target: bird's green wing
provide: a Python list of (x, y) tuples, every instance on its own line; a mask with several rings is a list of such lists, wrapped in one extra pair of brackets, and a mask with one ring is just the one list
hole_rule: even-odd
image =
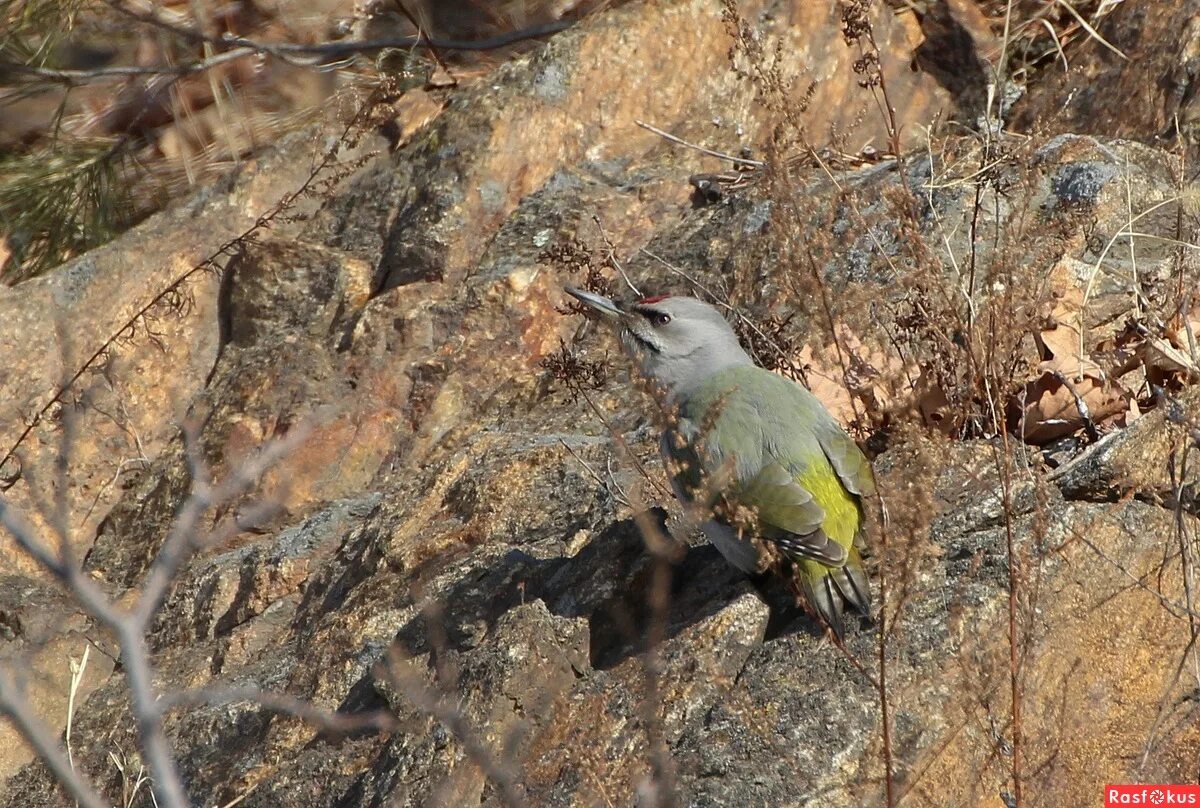
[[(664, 433), (662, 448), (674, 489), (682, 499), (713, 508), (724, 494), (725, 513), (716, 514), (721, 521), (732, 522), (751, 513), (762, 537), (771, 540), (793, 560), (812, 559), (834, 568), (846, 564), (853, 534), (858, 530), (858, 507), (817, 441), (810, 436), (793, 435), (785, 456), (763, 439), (760, 411), (746, 406), (746, 400), (737, 388), (719, 397), (719, 403), (695, 408)], [(705, 429), (701, 426), (710, 406), (722, 407), (715, 426)], [(739, 508), (749, 513), (737, 514)]]
[(797, 482), (794, 476), (778, 462), (771, 460), (755, 476), (732, 492), (738, 503), (752, 510), (757, 519), (761, 532), (794, 559), (810, 558), (832, 566), (841, 566), (847, 560), (847, 549), (831, 539), (821, 527), (827, 515), (811, 492)]
[(844, 486), (852, 493), (861, 496), (869, 496), (874, 493), (875, 487), (872, 469), (868, 460), (853, 439), (835, 422), (818, 425), (815, 431), (819, 444)]
[[(689, 500), (704, 498), (706, 507), (717, 504), (716, 494), (722, 490), (734, 504), (752, 511), (759, 534), (776, 545), (795, 564), (796, 581), (809, 602), (839, 637), (843, 632), (843, 602), (866, 615), (870, 615), (870, 588), (855, 544), (862, 529), (861, 497), (875, 492), (871, 467), (859, 448), (806, 389), (758, 368), (741, 368), (729, 378), (717, 377), (687, 403), (677, 427), (664, 436), (663, 449), (677, 494)], [(740, 392), (765, 387), (783, 406), (765, 412)], [(715, 421), (700, 439), (698, 424)], [(719, 406), (715, 419), (709, 407)], [(767, 435), (787, 436), (768, 441)], [(739, 447), (740, 457), (729, 449)]]
[[(798, 478), (777, 462), (770, 463), (736, 494), (739, 501), (752, 506), (757, 513), (760, 532), (788, 556), (795, 566), (796, 580), (807, 600), (838, 637), (844, 636), (843, 603), (848, 603), (864, 615), (870, 615), (870, 589), (859, 554), (851, 539), (861, 528), (858, 501), (847, 493), (839, 476), (820, 456)], [(814, 493), (822, 495), (829, 509), (822, 507)], [(844, 526), (845, 519), (853, 523)]]

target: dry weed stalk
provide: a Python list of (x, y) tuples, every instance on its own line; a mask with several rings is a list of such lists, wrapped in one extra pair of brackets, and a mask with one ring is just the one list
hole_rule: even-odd
[(463, 712), (453, 695), (457, 685), (455, 673), (444, 662), (448, 648), (440, 604), (430, 601), (423, 610), (430, 639), (432, 664), (437, 680), (437, 687), (425, 684), (409, 667), (408, 661), (399, 647), (393, 645), (374, 671), (379, 680), (386, 683), (396, 692), (404, 695), (418, 710), (443, 724), (462, 744), (468, 757), (498, 789), (502, 802), (510, 808), (522, 808), (526, 803), (519, 779), (519, 768), (506, 754), (496, 755)]
[[(157, 341), (156, 321), (163, 317), (187, 317), (193, 306), (189, 281), (203, 273), (223, 271), (225, 260), (251, 246), (260, 234), (277, 222), (304, 218), (294, 208), (306, 196), (326, 202), (338, 184), (367, 157), (339, 163), (343, 149), (353, 148), (389, 91), (385, 81), (360, 105), (338, 137), (331, 140), (304, 181), (258, 217), (250, 227), (154, 294), (74, 371), (68, 371), (48, 400), (27, 421), (24, 429), (0, 460), (6, 470), (2, 492), (22, 478), (18, 450), (36, 427), (54, 415), (61, 430), (52, 500), (43, 509), (56, 537), (49, 541), (36, 533), (29, 520), (0, 494), (0, 523), (22, 549), (56, 580), (81, 607), (115, 636), (121, 651), (133, 717), (158, 806), (180, 808), (189, 804), (162, 720), (168, 712), (186, 705), (251, 701), (270, 711), (295, 716), (331, 734), (395, 728), (394, 716), (382, 714), (338, 715), (288, 695), (241, 687), (161, 692), (154, 681), (154, 670), (147, 639), (154, 617), (184, 564), (198, 550), (223, 544), (241, 527), (264, 519), (276, 509), (272, 502), (243, 508), (238, 519), (204, 533), (200, 523), (207, 513), (249, 493), (266, 471), (304, 441), (308, 428), (295, 427), (283, 438), (268, 444), (218, 483), (211, 480), (198, 447), (198, 434), (190, 426), (183, 430), (192, 485), (131, 607), (118, 606), (83, 570), (71, 551), (66, 515), (70, 496), (67, 476), (74, 439), (75, 409), (66, 402), (77, 381), (121, 344), (138, 339)], [(28, 707), (20, 678), (6, 668), (0, 670), (0, 713), (5, 714), (76, 802), (96, 808), (106, 803), (60, 750), (53, 734)], [(68, 344), (68, 333), (59, 328), (60, 344)], [(25, 480), (32, 489), (42, 482), (31, 478)]]
[(27, 418), (25, 427), (0, 458), (0, 469), (6, 470), (0, 481), (0, 491), (7, 490), (21, 478), (21, 472), (17, 452), (28, 437), (50, 414), (66, 403), (66, 396), (86, 373), (103, 364), (114, 349), (139, 338), (156, 341), (155, 323), (159, 318), (188, 316), (194, 305), (189, 282), (205, 274), (223, 272), (227, 261), (247, 249), (276, 222), (299, 221), (303, 216), (295, 212), (296, 205), (303, 199), (314, 197), (326, 203), (340, 182), (373, 155), (365, 155), (345, 163), (338, 163), (343, 150), (353, 148), (364, 132), (364, 125), (386, 99), (389, 91), (387, 84), (382, 84), (362, 102), (340, 133), (320, 154), (319, 159), (301, 184), (267, 209), (243, 232), (221, 245), (204, 260), (181, 273), (154, 294), (97, 347), (83, 363), (57, 387), (51, 396)]
[[(189, 804), (177, 769), (176, 760), (163, 726), (164, 705), (157, 687), (147, 638), (154, 616), (183, 563), (196, 551), (224, 543), (237, 528), (228, 524), (207, 532), (200, 527), (204, 516), (214, 509), (250, 493), (262, 475), (305, 439), (308, 429), (298, 428), (285, 438), (266, 445), (219, 484), (212, 483), (197, 444), (198, 436), (193, 428), (185, 426), (184, 437), (192, 487), (160, 548), (132, 605), (119, 607), (83, 569), (73, 554), (67, 522), (69, 490), (66, 473), (74, 440), (73, 410), (64, 416), (51, 513), (46, 515), (55, 535), (50, 541), (37, 533), (28, 519), (0, 494), (0, 523), (20, 548), (61, 585), (78, 604), (115, 637), (121, 653), (137, 733), (154, 782), (153, 789), (161, 806), (185, 806)], [(77, 775), (57, 747), (57, 741), (30, 715), (10, 672), (4, 670), (0, 688), (0, 707), (74, 798), (88, 805), (103, 804), (98, 794)], [(263, 518), (275, 508), (270, 503), (246, 509), (246, 517), (252, 521)]]
[[(298, 30), (265, 6), (181, 9), (140, 0), (107, 0), (92, 5), (73, 0), (13, 0), (0, 9), (0, 104), (48, 98), (58, 103), (39, 129), (0, 132), (0, 138), (16, 144), (0, 161), (0, 283), (15, 283), (47, 271), (71, 257), (104, 243), (191, 188), (213, 181), (266, 144), (319, 118), (335, 93), (388, 79), (408, 89), (450, 89), (458, 84), (441, 52), (497, 53), (566, 30), (575, 18), (535, 19), (530, 25), (474, 38), (437, 37), (422, 27), (405, 3), (395, 3), (411, 25), (378, 27), (372, 20), (387, 4), (365, 4), (351, 27), (362, 31), (350, 37), (336, 25), (318, 32)], [(65, 67), (58, 63), (87, 41), (96, 55), (110, 50), (113, 63), (92, 67)], [(478, 32), (494, 32), (495, 23)]]
[[(1051, 265), (1063, 237), (1053, 229), (1080, 225), (1067, 214), (1045, 226), (1030, 206), (1032, 175), (1020, 171), (1033, 141), (1005, 134), (998, 107), (988, 109), (993, 117), (980, 133), (957, 139), (965, 149), (944, 134), (936, 151), (931, 133), (927, 139), (928, 183), (920, 189), (909, 175), (922, 168), (901, 154), (900, 129), (872, 27), (869, 2), (843, 2), (843, 34), (860, 55), (854, 69), (873, 98), (893, 150), (899, 183), (876, 200), (863, 200), (861, 190), (845, 185), (804, 130), (804, 98), (797, 99), (771, 52), (729, 1), (725, 5), (728, 26), (743, 73), (751, 76), (763, 105), (777, 115), (764, 172), (772, 207), (767, 231), (772, 244), (763, 251), (789, 290), (793, 307), (826, 331), (830, 363), (840, 368), (850, 404), (865, 424), (850, 378), (854, 349), (844, 341), (842, 323), (852, 322), (859, 338), (876, 328), (884, 332), (878, 342), (897, 351), (900, 368), (919, 361), (944, 400), (939, 418), (954, 438), (991, 438), (1007, 541), (1008, 754), (1012, 801), (1022, 804), (1026, 779), (1045, 764), (1029, 760), (1022, 724), (1025, 658), (1032, 641), (1041, 570), (1039, 555), (1016, 540), (1014, 497), (1016, 475), (1032, 474), (1025, 445), (1009, 440), (1015, 425), (1024, 434), (1024, 413), (1015, 421), (1009, 400), (1031, 372), (1030, 352), (1044, 327), (1042, 319), (1055, 290), (1041, 268)], [(897, 300), (870, 301), (852, 287), (830, 291), (823, 267), (835, 262), (844, 246), (829, 239), (830, 222), (813, 213), (787, 151), (796, 143), (835, 189), (856, 234), (874, 247), (873, 260), (884, 264), (887, 284), (908, 291)], [(879, 541), (884, 609), (892, 624), (881, 628), (879, 660), (888, 802), (895, 800), (887, 721), (887, 644), (902, 621), (917, 552), (911, 540), (893, 549), (884, 534)], [(969, 190), (965, 225), (943, 223), (933, 194), (957, 187)], [(1089, 415), (1089, 404), (1064, 375), (1058, 382), (1073, 391), (1081, 426), (1098, 438), (1100, 415)], [(863, 213), (867, 202), (883, 202), (892, 215), (894, 233), (880, 234)], [(894, 449), (904, 438), (904, 412), (874, 413), (872, 421), (889, 429)], [(753, 299), (763, 276), (741, 275), (732, 285)], [(920, 206), (933, 215), (933, 232), (942, 245), (927, 244), (926, 224), (920, 221)], [(967, 247), (961, 256), (953, 245), (962, 240), (950, 227), (965, 226)], [(910, 398), (923, 394), (903, 377), (896, 380)], [(1002, 57), (994, 82), (1005, 86), (1007, 64)], [(1108, 240), (1133, 239), (1131, 225)], [(1011, 2), (1005, 10), (1005, 29), (1013, 24)], [(1039, 507), (1034, 529), (1044, 529), (1045, 520)], [(891, 594), (888, 581), (897, 578), (899, 598)], [(855, 315), (883, 308), (885, 317)], [(738, 265), (754, 271), (755, 258)]]

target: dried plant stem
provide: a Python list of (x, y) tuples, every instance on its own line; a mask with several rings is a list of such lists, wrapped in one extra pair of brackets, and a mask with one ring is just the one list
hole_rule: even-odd
[(628, 288), (639, 297), (643, 297), (642, 293), (631, 280), (619, 260), (617, 259), (615, 246), (609, 237), (598, 214), (592, 214), (592, 220), (596, 225), (606, 246), (606, 259), (617, 271)]
[(269, 691), (256, 687), (235, 687), (207, 686), (200, 688), (164, 693), (160, 700), (160, 710), (164, 714), (183, 706), (204, 705), (228, 705), (246, 701), (271, 712), (300, 719), (330, 735), (341, 736), (370, 731), (383, 732), (396, 731), (401, 725), (393, 713), (382, 710), (349, 714), (324, 709), (291, 694)]
[[(881, 731), (885, 771), (885, 794), (887, 808), (893, 808), (896, 804), (894, 758), (892, 745), (890, 709), (887, 672), (888, 634), (889, 627), (887, 618), (888, 598), (886, 563), (879, 565), (877, 569), (880, 601), (876, 644), (879, 674), (877, 688), (879, 694)], [(889, 547), (886, 524), (887, 520), (883, 505), (882, 497), (878, 497), (880, 534), (878, 545), (881, 558), (886, 559)]]
[(656, 489), (661, 496), (672, 496), (656, 477), (651, 475), (639, 458), (629, 450), (628, 446), (601, 409), (583, 389), (579, 388), (577, 392), (582, 396), (592, 411), (601, 421), (605, 428), (613, 438), (620, 451), (627, 455), (642, 477)]
[(496, 786), (503, 803), (510, 808), (521, 808), (525, 803), (514, 772), (503, 760), (497, 758), (473, 729), (466, 717), (453, 702), (403, 672), (403, 660), (397, 648), (389, 649), (386, 663), (382, 667), (382, 675), (396, 691), (405, 695), (417, 709), (445, 725), (464, 747), (467, 755)]
[(1187, 524), (1185, 519), (1184, 502), (1186, 497), (1185, 488), (1188, 484), (1188, 463), (1190, 452), (1190, 444), (1185, 437), (1168, 459), (1169, 469), (1172, 477), (1174, 506), (1173, 511), (1174, 530), (1179, 547), (1181, 571), (1186, 602), (1190, 637), (1189, 651), (1184, 653), (1184, 658), (1191, 656), (1193, 664), (1193, 673), (1198, 688), (1200, 685), (1200, 654), (1191, 653), (1191, 649), (1197, 644), (1197, 638), (1200, 634), (1200, 624), (1195, 615), (1196, 579), (1196, 565), (1193, 542), (1189, 540)]
[[(661, 648), (666, 639), (670, 609), (672, 569), (671, 562), (673, 543), (650, 518), (645, 504), (635, 499), (634, 522), (653, 560), (650, 588), (647, 598), (650, 613), (646, 634), (645, 650), (642, 656), (644, 677), (644, 694), (640, 710), (648, 743), (653, 792), (651, 804), (659, 808), (668, 808), (677, 804), (674, 765), (666, 741), (660, 710), (662, 696), (659, 685), (662, 674)], [(625, 454), (631, 454), (623, 441), (613, 433)]]
[[(884, 121), (888, 133), (890, 149), (897, 162), (897, 166), (902, 186), (908, 194), (910, 198), (914, 198), (914, 194), (907, 181), (906, 172), (901, 140), (901, 126), (898, 120), (895, 107), (889, 95), (885, 73), (880, 60), (878, 73), (879, 89), (879, 95), (877, 99), (884, 112)], [(873, 26), (867, 26), (866, 33), (869, 43), (876, 56), (881, 58), (882, 53), (875, 39)]]
[(612, 496), (615, 501), (628, 508), (633, 509), (633, 505), (624, 490), (612, 480), (607, 481), (570, 446), (565, 439), (559, 438), (559, 444), (580, 464), (591, 479)]
[(74, 769), (74, 763), (71, 739), (76, 697), (83, 678), (85, 674), (91, 647), (90, 643), (85, 643), (81, 660), (77, 662), (73, 657), (69, 658), (71, 677), (69, 685), (66, 724), (64, 737), (67, 757), (70, 764)]
[[(876, 686), (879, 697), (881, 729), (885, 774), (885, 796), (887, 808), (892, 808), (896, 804), (894, 755), (892, 747), (887, 670), (888, 623), (887, 618), (887, 592), (886, 563), (878, 565), (880, 597), (876, 647), (879, 672)], [(859, 411), (859, 404), (849, 385), (849, 366), (837, 332), (835, 318), (827, 287), (811, 252), (806, 250), (808, 263), (815, 284), (820, 293), (821, 306), (842, 373), (841, 380), (857, 419), (865, 423), (865, 415)], [(880, 535), (879, 540), (880, 555), (886, 562), (888, 546), (886, 509), (881, 494), (877, 494), (876, 501), (878, 509)], [(796, 189), (791, 189), (792, 199)]]
[(289, 210), (303, 197), (307, 195), (323, 181), (339, 155), (341, 147), (365, 118), (379, 96), (376, 90), (361, 104), (334, 142), (321, 154), (321, 158), (300, 186), (286, 194), (266, 211), (258, 216), (246, 230), (222, 244), (203, 260), (177, 276), (131, 315), (57, 388), (55, 392), (34, 414), (10, 447), (0, 459), (0, 469), (15, 457), (18, 449), (52, 409), (63, 402), (65, 395), (83, 375), (96, 366), (113, 348), (118, 342), (135, 334), (158, 307), (171, 304), (182, 292), (188, 282), (202, 273), (219, 271), (225, 259), (235, 255), (261, 232), (269, 228), (275, 219)]
[(651, 532), (657, 533), (657, 526), (652, 525), (643, 510), (637, 524), (654, 558), (649, 596), (650, 615), (643, 662), (645, 695), (642, 704), (642, 713), (650, 749), (650, 760), (654, 787), (653, 804), (662, 808), (677, 804), (673, 762), (666, 741), (660, 713), (663, 698), (659, 687), (662, 671), (661, 647), (665, 641), (670, 604), (672, 569), (666, 550), (668, 544), (666, 537), (658, 536), (658, 541), (651, 541)]
[(663, 130), (639, 120), (634, 120), (635, 124), (669, 141), (686, 147), (707, 155), (731, 162), (738, 165), (756, 168), (763, 168), (766, 164), (762, 161), (738, 157), (706, 148), (682, 139)]
[(99, 794), (73, 767), (58, 745), (53, 732), (39, 720), (32, 710), (30, 701), (20, 690), (8, 671), (0, 667), (0, 713), (6, 716), (20, 735), (47, 767), (71, 798), (82, 808), (109, 808)]
[[(426, 40), (423, 44), (435, 61), (440, 69), (449, 75), (451, 72), (449, 67), (443, 59), (438, 50), (437, 46), (430, 41)], [(402, 0), (394, 0), (395, 4), (406, 18), (418, 32), (417, 37), (422, 37), (422, 27), (419, 21), (411, 12)]]
[(1170, 702), (1170, 696), (1182, 677), (1183, 671), (1187, 664), (1188, 658), (1194, 655), (1200, 635), (1193, 632), (1188, 644), (1185, 648), (1172, 674), (1162, 690), (1155, 718), (1148, 732), (1142, 755), (1138, 765), (1139, 775), (1147, 764), (1154, 747), (1155, 738), (1167, 713), (1166, 707)]
[(1020, 669), (1018, 633), (1018, 609), (1020, 585), (1020, 564), (1013, 525), (1012, 484), (1010, 458), (1012, 457), (1008, 430), (1001, 430), (1003, 454), (999, 454), (993, 443), (993, 456), (1001, 479), (1006, 548), (1008, 566), (1007, 617), (1012, 737), (1011, 775), (1013, 783), (1014, 807), (1020, 808), (1022, 801), (1022, 762), (1023, 744), (1021, 714)]
[(569, 28), (573, 21), (560, 20), (476, 41), (433, 39), (423, 34), (378, 40), (356, 40), (319, 43), (268, 43), (228, 34), (217, 37), (203, 37), (205, 42), (226, 49), (203, 59), (178, 65), (166, 64), (147, 66), (120, 66), (84, 69), (55, 69), (6, 61), (3, 66), (15, 72), (48, 82), (56, 82), (70, 87), (110, 79), (144, 76), (180, 76), (196, 74), (235, 60), (256, 55), (266, 55), (296, 66), (322, 68), (328, 60), (388, 49), (409, 49), (422, 46), (444, 50), (473, 51), (493, 50), (556, 33)]

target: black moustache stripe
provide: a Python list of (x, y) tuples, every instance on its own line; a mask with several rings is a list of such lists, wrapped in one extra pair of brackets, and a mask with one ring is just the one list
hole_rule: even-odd
[(651, 342), (631, 330), (626, 328), (624, 333), (643, 347), (652, 352), (657, 353), (661, 352), (659, 348)]

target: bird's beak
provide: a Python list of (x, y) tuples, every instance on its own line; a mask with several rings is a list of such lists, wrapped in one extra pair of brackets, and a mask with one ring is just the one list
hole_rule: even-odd
[(593, 311), (601, 315), (606, 320), (618, 320), (625, 314), (615, 302), (608, 298), (567, 285), (565, 291)]

